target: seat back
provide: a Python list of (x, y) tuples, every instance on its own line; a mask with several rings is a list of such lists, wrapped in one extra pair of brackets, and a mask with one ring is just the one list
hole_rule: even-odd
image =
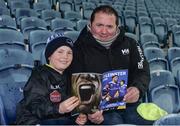
[(180, 47), (170, 47), (168, 50), (167, 56), (168, 58), (169, 63), (170, 62), (175, 58), (180, 57)]
[(179, 121), (180, 117), (180, 114), (174, 114), (176, 113), (172, 114), (169, 114), (163, 117), (156, 121), (155, 121), (153, 125), (155, 126), (159, 125), (157, 126), (171, 125), (180, 125), (180, 119)]
[(10, 29), (17, 30), (16, 22), (13, 18), (8, 15), (1, 15), (0, 18), (0, 28)]
[(0, 68), (3, 67), (7, 67), (13, 65), (23, 64), (27, 64), (32, 66), (34, 65), (34, 61), (31, 53), (24, 50), (14, 49), (1, 49), (0, 52)]
[(24, 50), (26, 49), (24, 41), (24, 37), (22, 33), (18, 31), (10, 29), (0, 29), (0, 48), (4, 49), (7, 48), (16, 48)]
[(51, 22), (51, 26), (50, 26), (52, 31), (55, 32), (62, 32), (69, 31), (73, 31), (75, 26), (74, 25), (72, 22), (67, 19), (63, 19), (57, 18), (55, 20), (54, 18)]
[(16, 83), (12, 82), (10, 83), (8, 83), (4, 84), (0, 83), (0, 96), (2, 97), (2, 101), (4, 105), (4, 109), (3, 118), (5, 119), (5, 123), (6, 125), (10, 124), (14, 124), (16, 117), (16, 106), (19, 101), (23, 98), (23, 88), (26, 82), (20, 82)]
[(144, 51), (144, 55), (146, 56), (147, 60), (150, 60), (156, 58), (164, 58), (165, 60), (165, 53), (161, 48), (153, 47), (147, 47), (149, 48), (145, 48)]
[(76, 27), (77, 31), (81, 31), (88, 23), (88, 20), (80, 19), (82, 20), (77, 21), (77, 23)]
[(50, 37), (53, 33), (54, 32), (43, 30), (34, 30), (36, 31), (31, 31), (29, 37), (30, 49), (32, 53), (33, 57), (35, 61), (40, 61), (40, 57), (42, 50), (44, 50), (45, 47), (47, 42), (48, 37)]
[(173, 76), (171, 72), (167, 70), (158, 70), (151, 72), (151, 80), (149, 86), (149, 91), (150, 91), (156, 87), (160, 86), (161, 85), (175, 85), (175, 81)]
[(30, 32), (34, 30), (47, 30), (47, 23), (43, 20), (36, 17), (26, 17), (21, 20), (21, 24), (20, 27), (23, 34), (26, 40), (27, 38), (28, 40), (29, 34)]
[(180, 98), (179, 89), (177, 85), (163, 85), (159, 86), (155, 88), (150, 92), (151, 102), (155, 103), (156, 104), (169, 113), (177, 113), (179, 110), (180, 102)]
[(72, 39), (74, 43), (76, 41), (80, 33), (79, 31), (67, 31), (63, 33), (65, 34), (64, 35)]
[(42, 10), (41, 13), (41, 18), (46, 21), (47, 25), (48, 24), (49, 27), (50, 25), (51, 20), (52, 20), (56, 18), (61, 18), (62, 16), (61, 17), (61, 12), (56, 11), (51, 9), (47, 10)]

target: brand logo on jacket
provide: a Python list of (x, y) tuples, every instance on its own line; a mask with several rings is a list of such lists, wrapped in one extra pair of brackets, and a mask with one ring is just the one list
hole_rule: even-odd
[(139, 54), (141, 59), (140, 58), (140, 62), (138, 62), (138, 69), (143, 69), (144, 56), (141, 48), (139, 47), (141, 46), (137, 46)]
[(128, 55), (129, 53), (129, 49), (123, 49), (121, 50), (123, 54), (124, 55)]
[(54, 91), (50, 93), (50, 100), (55, 103), (58, 102), (62, 101), (61, 100), (61, 94), (56, 90), (54, 90)]
[(62, 88), (58, 85), (50, 85), (50, 89), (60, 89)]

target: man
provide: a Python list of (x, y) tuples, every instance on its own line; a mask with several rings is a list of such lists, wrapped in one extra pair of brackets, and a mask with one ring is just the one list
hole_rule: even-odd
[(90, 23), (82, 30), (75, 44), (75, 49), (73, 65), (73, 72), (90, 72), (101, 73), (112, 70), (128, 69), (128, 83), (127, 92), (123, 99), (127, 104), (127, 108), (124, 110), (117, 110), (105, 112), (99, 111), (93, 114), (89, 114), (88, 118), (92, 123), (97, 124), (107, 124), (111, 125), (116, 124), (149, 124), (149, 122), (141, 118), (136, 111), (137, 106), (139, 105), (139, 101), (144, 95), (144, 94), (148, 88), (150, 77), (149, 66), (146, 60), (140, 47), (136, 41), (126, 36), (125, 35), (125, 31), (121, 28), (119, 28), (119, 21), (117, 12), (110, 6), (104, 5), (105, 6), (100, 6), (95, 9), (92, 14), (90, 19)]

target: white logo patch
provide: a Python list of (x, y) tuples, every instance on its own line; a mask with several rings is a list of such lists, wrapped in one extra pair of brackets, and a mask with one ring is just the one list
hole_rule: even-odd
[(128, 55), (129, 53), (129, 49), (123, 49), (121, 50), (123, 54), (124, 55)]

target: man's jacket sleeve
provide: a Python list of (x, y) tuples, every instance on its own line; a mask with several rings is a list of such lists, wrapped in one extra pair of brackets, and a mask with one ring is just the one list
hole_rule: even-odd
[(131, 55), (131, 61), (133, 69), (130, 70), (133, 70), (129, 72), (132, 72), (132, 77), (133, 82), (131, 82), (132, 84), (132, 86), (134, 86), (138, 88), (140, 92), (140, 97), (144, 97), (143, 96), (147, 90), (149, 86), (150, 78), (150, 74), (149, 65), (145, 57), (142, 49), (138, 43), (136, 42), (133, 46), (132, 48), (133, 52)]

